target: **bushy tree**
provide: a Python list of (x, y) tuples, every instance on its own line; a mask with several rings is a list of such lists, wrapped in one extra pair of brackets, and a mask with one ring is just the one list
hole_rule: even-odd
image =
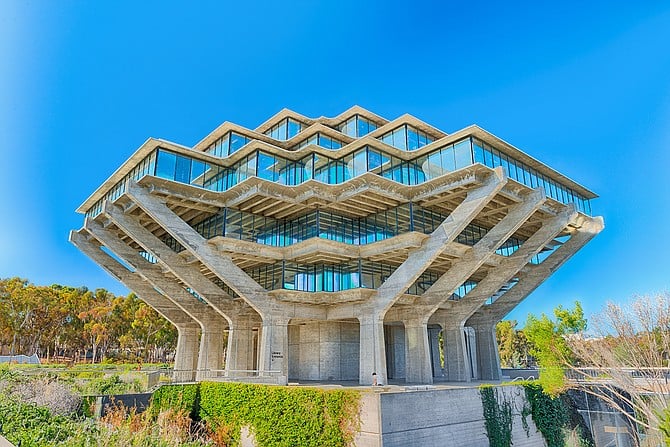
[(84, 358), (86, 352), (92, 352), (92, 363), (110, 357), (140, 359), (144, 361), (165, 361), (169, 353), (175, 350), (177, 334), (175, 328), (166, 320), (132, 293), (127, 296), (116, 296), (103, 289), (92, 291), (85, 287), (75, 288), (61, 285), (37, 286), (22, 278), (0, 279), (0, 354), (36, 354), (48, 360), (53, 357), (68, 358), (74, 361)]
[(585, 330), (587, 326), (587, 321), (584, 316), (581, 304), (576, 300), (574, 309), (566, 309), (559, 305), (554, 311), (554, 319), (549, 318), (544, 312), (539, 318), (529, 314), (524, 331), (530, 347), (530, 353), (537, 361), (540, 371), (539, 381), (546, 392), (551, 395), (557, 395), (566, 389), (567, 385), (564, 370), (565, 366), (575, 364), (576, 358), (568, 342), (569, 338)]
[(522, 330), (517, 330), (517, 321), (513, 320), (503, 320), (498, 323), (496, 327), (496, 335), (498, 343), (501, 366), (504, 368), (512, 368), (527, 367), (528, 363), (529, 349), (525, 334)]

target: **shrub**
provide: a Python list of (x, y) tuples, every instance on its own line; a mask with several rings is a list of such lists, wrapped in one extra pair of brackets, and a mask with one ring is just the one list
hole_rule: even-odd
[(207, 423), (213, 434), (213, 438), (223, 445), (233, 445), (239, 442), (241, 426), (249, 426), (259, 446), (342, 446), (350, 443), (359, 424), (358, 416), (360, 396), (357, 391), (341, 390), (323, 390), (312, 388), (296, 388), (237, 383), (203, 383), (198, 384), (161, 387), (153, 396), (151, 413), (155, 414), (170, 407), (190, 411), (193, 418)]

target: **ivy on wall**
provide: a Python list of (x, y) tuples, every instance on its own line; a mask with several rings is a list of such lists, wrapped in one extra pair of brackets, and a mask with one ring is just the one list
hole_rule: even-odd
[(237, 383), (203, 382), (198, 384), (163, 386), (152, 397), (151, 411), (154, 415), (167, 408), (182, 409), (190, 412), (193, 419), (205, 421), (227, 445), (236, 445), (239, 441), (241, 427), (248, 426), (260, 447), (301, 446), (345, 446), (351, 443), (360, 423), (359, 416), (360, 393), (352, 390), (324, 390), (313, 388), (284, 387)]
[(480, 388), (486, 430), (490, 447), (510, 447), (512, 443), (512, 425), (513, 421), (512, 410), (512, 404), (503, 393), (499, 403), (498, 398), (499, 392), (493, 386), (487, 385)]
[(566, 442), (566, 430), (577, 430), (581, 447), (590, 447), (594, 445), (590, 434), (568, 398), (565, 394), (553, 397), (545, 393), (541, 385), (535, 382), (523, 383), (527, 402), (530, 404), (530, 413), (536, 426), (546, 440), (548, 447), (563, 447)]

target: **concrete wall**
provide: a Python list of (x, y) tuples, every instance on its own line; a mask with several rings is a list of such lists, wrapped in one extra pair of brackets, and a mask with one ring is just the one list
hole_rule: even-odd
[[(361, 416), (361, 430), (356, 439), (356, 446), (363, 447), (419, 446), (426, 447), (436, 446), (480, 447), (490, 445), (486, 433), (480, 394), (478, 388), (460, 388), (435, 390), (375, 393), (371, 392), (363, 394)], [(523, 428), (521, 417), (521, 411), (525, 397), (523, 389), (518, 386), (509, 386), (496, 388), (512, 402), (514, 414), (512, 440), (514, 447), (537, 447), (546, 445), (543, 437), (536, 429), (531, 416), (526, 417), (530, 429), (528, 436)]]
[(359, 380), (359, 346), (360, 332), (358, 323), (340, 322), (310, 322), (305, 324), (295, 325), (289, 325), (289, 378), (296, 380), (318, 380), (322, 381), (343, 380)]

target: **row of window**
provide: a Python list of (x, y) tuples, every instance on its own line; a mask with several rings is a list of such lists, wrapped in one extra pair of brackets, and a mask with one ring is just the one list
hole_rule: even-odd
[(380, 137), (381, 141), (394, 147), (402, 150), (411, 151), (416, 150), (434, 141), (435, 140), (424, 132), (420, 131), (409, 125), (405, 124), (385, 134)]
[(337, 129), (342, 133), (355, 138), (359, 138), (364, 136), (378, 128), (377, 124), (357, 114), (356, 114), (338, 126)]
[(327, 149), (334, 150), (338, 149), (342, 147), (342, 142), (332, 138), (326, 136), (322, 134), (317, 132), (316, 134), (298, 144), (297, 148), (299, 149), (311, 145), (317, 145), (323, 147)]
[[(445, 146), (413, 160), (403, 160), (367, 146), (343, 157), (337, 159), (313, 153), (299, 160), (293, 161), (261, 151), (255, 151), (231, 166), (226, 167), (204, 162), (194, 158), (159, 149), (147, 157), (107, 194), (106, 198), (121, 194), (124, 187), (123, 183), (129, 178), (135, 179), (148, 174), (216, 191), (224, 191), (250, 177), (257, 177), (280, 184), (295, 186), (312, 179), (327, 184), (339, 184), (368, 172), (373, 173), (405, 185), (417, 185), (475, 163), (481, 163), (490, 167), (502, 166), (511, 178), (531, 187), (543, 187), (547, 195), (563, 203), (574, 203), (579, 211), (591, 215), (590, 201), (565, 186), (475, 138), (466, 138), (458, 142)], [(99, 213), (101, 204), (97, 203), (90, 212), (93, 216)]]
[(582, 197), (569, 188), (528, 166), (524, 163), (515, 159), (485, 143), (473, 137), (473, 152), (474, 162), (483, 164), (489, 167), (495, 167), (502, 166), (509, 177), (521, 183), (533, 188), (542, 187), (547, 195), (562, 203), (574, 203), (578, 210), (586, 214), (591, 214), (591, 209), (589, 200)]
[[(397, 267), (390, 265), (368, 261), (348, 262), (340, 264), (317, 264), (303, 265), (284, 261), (269, 265), (265, 265), (246, 272), (266, 290), (276, 290), (280, 289), (310, 292), (335, 292), (359, 288), (376, 289), (387, 280)], [(440, 275), (426, 270), (405, 292), (409, 295), (423, 295), (437, 280)], [(456, 289), (451, 298), (456, 299), (461, 298), (474, 288), (476, 283), (469, 280)]]
[(285, 118), (265, 132), (265, 134), (276, 140), (288, 140), (295, 136), (303, 130), (304, 126), (303, 124), (291, 118)]
[(563, 203), (574, 203), (579, 211), (591, 215), (590, 202), (569, 188), (478, 140), (471, 138), (446, 146), (414, 160), (406, 161), (367, 146), (341, 158), (335, 159), (314, 153), (296, 161), (289, 160), (260, 151), (251, 154), (230, 167), (220, 167), (161, 150), (157, 165), (157, 176), (175, 180), (219, 191), (226, 190), (247, 178), (253, 176), (286, 185), (294, 186), (312, 179), (328, 184), (339, 184), (368, 172), (372, 172), (400, 183), (408, 185), (416, 185), (475, 163), (481, 163), (490, 167), (502, 166), (510, 178), (531, 187), (543, 187), (547, 195)]
[[(315, 237), (356, 245), (363, 245), (387, 239), (411, 231), (419, 231), (427, 234), (431, 233), (445, 220), (447, 216), (410, 203), (361, 218), (352, 218), (320, 210), (315, 211), (291, 220), (280, 220), (227, 208), (195, 225), (194, 229), (206, 239), (221, 236), (274, 246), (288, 246)], [(472, 246), (486, 235), (488, 229), (470, 223), (455, 240), (460, 243)], [(522, 242), (513, 236), (496, 251), (499, 255), (510, 256), (518, 249)]]
[[(432, 137), (408, 125), (403, 125), (382, 136), (380, 140), (399, 149), (410, 151), (418, 149), (434, 141)], [(243, 135), (230, 131), (210, 145), (204, 152), (224, 158), (233, 154), (251, 140)], [(302, 129), (298, 122), (287, 118), (265, 133), (276, 139), (285, 140), (297, 135)], [(299, 149), (312, 144), (331, 150), (339, 149), (345, 144), (340, 141), (318, 132), (302, 141), (292, 149)], [(355, 120), (352, 124), (353, 128), (345, 127), (340, 128), (348, 135), (354, 133), (356, 137), (363, 136), (375, 129), (374, 124), (356, 116), (345, 123)]]
[(231, 131), (227, 133), (216, 141), (205, 150), (206, 153), (223, 158), (230, 156), (245, 145), (250, 141), (247, 137)]

